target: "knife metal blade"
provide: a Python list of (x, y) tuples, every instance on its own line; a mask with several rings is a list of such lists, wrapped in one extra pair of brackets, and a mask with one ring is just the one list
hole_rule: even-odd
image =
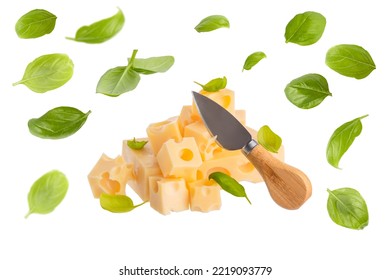
[(198, 110), (205, 124), (211, 135), (216, 136), (216, 141), (219, 145), (228, 150), (234, 150), (243, 149), (252, 140), (252, 136), (244, 126), (228, 111), (217, 103), (205, 96), (196, 92), (192, 92)]

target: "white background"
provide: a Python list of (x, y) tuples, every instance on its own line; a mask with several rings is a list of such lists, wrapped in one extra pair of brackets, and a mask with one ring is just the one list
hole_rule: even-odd
[[(0, 68), (1, 178), (0, 279), (158, 279), (162, 277), (120, 277), (117, 271), (124, 266), (150, 268), (161, 267), (201, 268), (212, 270), (212, 266), (271, 266), (274, 272), (263, 279), (388, 279), (390, 189), (388, 177), (389, 139), (388, 81), (390, 76), (388, 34), (388, 15), (385, 1), (226, 1), (219, 0), (198, 1), (162, 0), (70, 1), (3, 1), (0, 5), (0, 31), (1, 37)], [(228, 87), (236, 92), (236, 107), (247, 111), (247, 124), (256, 129), (267, 124), (282, 137), (286, 150), (286, 161), (308, 173), (313, 185), (313, 195), (301, 209), (292, 212), (278, 207), (271, 199), (264, 184), (244, 184), (252, 204), (224, 193), (222, 210), (206, 214), (189, 211), (162, 216), (146, 205), (127, 214), (114, 214), (104, 211), (93, 197), (86, 176), (103, 152), (112, 157), (120, 154), (122, 139), (145, 136), (147, 125), (179, 114), (182, 106), (192, 103), (190, 91), (200, 89), (193, 81), (206, 82), (213, 78), (223, 76), (228, 78)], [(125, 65), (133, 49), (139, 49), (138, 57), (173, 55), (177, 61), (167, 73), (142, 77), (137, 89), (114, 99), (94, 92), (101, 74), (110, 68)], [(74, 76), (66, 85), (54, 91), (38, 95), (22, 85), (12, 88), (12, 83), (21, 79), (26, 65), (41, 54), (67, 53), (75, 63)], [(83, 128), (70, 138), (55, 141), (36, 138), (29, 133), (26, 121), (58, 106), (72, 106), (92, 113)], [(346, 229), (333, 223), (326, 212), (327, 188), (333, 189), (352, 186), (366, 198), (370, 216), (369, 225), (362, 231)], [(31, 185), (39, 176), (53, 169), (58, 169), (67, 174), (70, 184), (66, 198), (52, 214), (24, 216), (28, 212), (27, 195)], [(326, 50), (341, 43), (360, 45), (370, 52), (377, 67), (366, 79), (358, 80), (341, 76), (324, 64)], [(318, 73), (326, 77), (333, 95), (317, 107), (309, 110), (302, 110), (289, 103), (284, 94), (284, 87), (291, 80), (307, 73)], [(303, 47), (284, 43), (284, 27), (294, 15), (307, 11), (318, 11), (328, 19), (322, 39), (312, 46)], [(66, 40), (64, 36), (74, 36), (77, 28), (117, 13), (117, 6), (123, 10), (126, 20), (123, 30), (114, 38), (104, 44), (90, 45)], [(364, 129), (340, 163), (341, 171), (332, 167), (326, 162), (325, 149), (331, 133), (343, 123), (366, 114), (370, 116), (362, 121)], [(59, 17), (53, 33), (34, 40), (20, 40), (14, 32), (14, 25), (20, 16), (36, 7), (46, 9)], [(223, 14), (230, 20), (231, 28), (200, 34), (193, 29), (201, 19), (212, 14)], [(250, 71), (240, 72), (246, 57), (254, 51), (264, 51), (268, 56)], [(188, 279), (262, 279), (262, 277), (209, 276)], [(164, 279), (187, 279), (183, 275)], [(128, 195), (138, 202), (137, 197), (129, 190)]]

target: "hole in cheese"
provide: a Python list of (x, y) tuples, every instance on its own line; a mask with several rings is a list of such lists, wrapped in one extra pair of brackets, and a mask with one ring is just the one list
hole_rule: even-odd
[(230, 171), (222, 167), (216, 167), (209, 169), (207, 172), (207, 177), (208, 179), (209, 175), (215, 172), (221, 172), (226, 174), (230, 176), (231, 176), (231, 173), (229, 172)]
[(194, 155), (193, 156), (193, 152), (189, 149), (182, 149), (180, 152), (180, 158), (185, 161), (190, 161), (192, 160)]
[(203, 173), (199, 170), (197, 170), (197, 174), (196, 177), (197, 175), (197, 180), (202, 180), (204, 178)]
[(219, 147), (218, 146), (215, 142), (213, 143), (211, 143), (205, 147), (204, 151), (207, 153), (211, 153), (212, 152)]
[(252, 164), (249, 162), (246, 163), (241, 165), (240, 164), (239, 168), (242, 172), (246, 173), (250, 173), (251, 172), (255, 169), (253, 165), (254, 164)]
[(214, 181), (210, 180), (205, 180), (204, 185), (207, 186), (214, 186), (215, 185)]
[(159, 187), (157, 181), (154, 185), (153, 183), (152, 190), (152, 192), (156, 194), (159, 192)]
[(223, 95), (225, 96), (222, 96), (220, 102), (217, 102), (221, 104), (221, 106), (225, 108), (226, 109), (228, 108), (231, 103), (231, 97), (227, 95)]
[(214, 149), (212, 154), (214, 158), (215, 157), (220, 153), (224, 151), (223, 150), (222, 148), (218, 146), (215, 150)]
[(107, 193), (111, 194), (115, 194), (119, 192), (120, 190), (120, 184), (118, 181), (110, 179), (109, 176), (109, 172), (104, 172), (102, 175), (102, 179), (100, 180), (100, 184), (103, 190), (104, 189)]

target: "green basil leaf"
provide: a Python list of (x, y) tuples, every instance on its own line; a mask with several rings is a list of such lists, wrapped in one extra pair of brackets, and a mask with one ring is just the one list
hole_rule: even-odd
[(257, 139), (259, 143), (260, 144), (266, 149), (271, 152), (276, 153), (278, 152), (281, 146), (282, 142), (282, 140), (280, 136), (279, 136), (271, 130), (269, 126), (265, 125), (260, 128), (257, 134)]
[(61, 203), (65, 196), (67, 192), (68, 188), (68, 181), (66, 177), (61, 171), (54, 170), (45, 174), (35, 181), (30, 189), (28, 196), (29, 211), (24, 218), (26, 218), (33, 213), (42, 214), (46, 214), (51, 212)]
[(200, 33), (201, 32), (208, 32), (221, 28), (229, 28), (230, 24), (228, 20), (225, 16), (219, 15), (211, 15), (201, 20), (197, 26), (195, 28), (196, 31)]
[(98, 83), (96, 90), (97, 93), (101, 93), (112, 97), (116, 97), (122, 94), (132, 90), (136, 88), (140, 80), (140, 76), (137, 72), (133, 70), (133, 63), (138, 50), (133, 50), (132, 56), (128, 61), (128, 65), (116, 67), (109, 70), (101, 77)]
[(365, 200), (357, 190), (350, 188), (341, 188), (332, 191), (328, 189), (329, 197), (328, 196), (327, 207), (328, 213), (330, 217), (335, 223), (339, 225), (347, 228), (360, 230), (367, 226), (369, 222), (369, 215), (367, 206)]
[(161, 57), (139, 58), (134, 59), (133, 66), (132, 65), (133, 70), (141, 74), (146, 74), (162, 73), (167, 71), (171, 68), (174, 63), (174, 57), (172, 56), (159, 56)]
[(91, 111), (84, 113), (77, 109), (72, 107), (67, 107), (58, 107), (50, 110), (39, 118), (33, 118), (28, 121), (28, 126), (31, 134), (40, 138), (49, 139), (59, 139), (68, 137), (75, 133), (83, 126), (87, 119)]
[(115, 97), (132, 90), (136, 88), (140, 80), (139, 74), (128, 66), (126, 67), (118, 67), (108, 70), (100, 79), (97, 86), (96, 92), (104, 94), (108, 96)]
[(20, 17), (15, 26), (15, 30), (19, 38), (28, 39), (33, 38), (37, 38), (50, 33), (54, 30), (56, 22), (57, 17), (53, 14), (45, 10), (41, 9), (34, 9)]
[(73, 68), (74, 66), (72, 60), (65, 54), (47, 54), (39, 57), (27, 65), (22, 80), (19, 81), (13, 84), (15, 86), (20, 84), (24, 84), (26, 86), (31, 90), (38, 93), (43, 93), (48, 91), (53, 90), (62, 86), (70, 80), (73, 75)]
[(309, 11), (301, 14), (297, 14), (287, 25), (285, 31), (285, 37), (286, 43), (294, 43), (303, 46), (311, 45), (317, 42), (321, 38), (326, 26), (326, 18), (322, 14), (315, 12)]
[(194, 82), (199, 85), (204, 89), (202, 90), (204, 90), (208, 92), (216, 92), (220, 90), (225, 88), (227, 84), (227, 80), (226, 77), (222, 77), (224, 78), (216, 78), (203, 85), (197, 82)]
[(135, 150), (140, 150), (149, 142), (147, 141), (137, 141), (134, 136), (134, 139), (132, 140), (128, 140), (127, 143), (128, 147)]
[(348, 77), (352, 77), (358, 79), (362, 79), (368, 76), (372, 71), (376, 69), (376, 66), (371, 56), (368, 51), (361, 47), (356, 45), (340, 44), (342, 45), (337, 45), (329, 49), (326, 55), (326, 63), (328, 67), (340, 74)]
[(336, 129), (330, 138), (327, 147), (326, 154), (328, 163), (334, 167), (339, 169), (339, 162), (342, 157), (352, 144), (356, 137), (360, 136), (362, 129), (362, 125), (361, 120), (369, 115), (366, 115), (361, 117), (357, 118), (345, 123)]
[(251, 70), (253, 66), (255, 66), (258, 62), (264, 58), (266, 58), (266, 54), (263, 52), (255, 52), (250, 55), (249, 55), (245, 61), (242, 71), (247, 70)]
[(309, 109), (317, 106), (327, 97), (332, 95), (329, 90), (328, 84), (326, 79), (322, 76), (318, 74), (307, 74), (291, 81), (286, 87), (284, 91), (288, 100), (296, 106), (303, 109)]
[(96, 22), (90, 25), (82, 27), (78, 29), (74, 38), (67, 37), (67, 39), (73, 40), (78, 42), (82, 42), (91, 44), (95, 44), (104, 42), (110, 39), (120, 32), (125, 22), (125, 18), (123, 13), (118, 7), (118, 12), (113, 16)]
[(226, 174), (222, 172), (214, 172), (209, 175), (209, 179), (213, 179), (214, 180), (220, 185), (222, 189), (231, 194), (237, 197), (245, 197), (250, 204), (252, 203), (250, 201), (246, 194), (244, 187), (233, 178)]
[(140, 206), (146, 203), (147, 202), (144, 202), (138, 205), (134, 205), (134, 204), (130, 197), (129, 197), (125, 195), (112, 195), (104, 193), (102, 193), (100, 197), (100, 204), (102, 208), (108, 211), (115, 213), (123, 213), (131, 211)]

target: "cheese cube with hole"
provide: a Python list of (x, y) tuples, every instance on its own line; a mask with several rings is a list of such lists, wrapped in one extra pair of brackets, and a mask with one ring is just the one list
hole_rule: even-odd
[[(216, 92), (209, 92), (202, 90), (199, 93), (204, 95), (211, 99), (220, 105), (234, 115), (235, 107), (234, 92), (231, 90), (225, 88), (220, 90)], [(194, 101), (193, 101), (192, 105), (193, 115), (200, 118), (200, 115), (196, 105)]]
[(147, 128), (147, 134), (151, 145), (155, 155), (158, 153), (161, 147), (167, 140), (172, 139), (178, 142), (182, 140), (182, 135), (179, 128), (178, 117), (172, 117), (162, 122), (154, 123), (150, 124)]
[[(211, 173), (219, 171), (220, 172), (224, 172), (238, 181), (246, 181), (254, 183), (262, 182), (263, 179), (252, 163), (246, 158), (240, 150), (230, 151), (225, 150), (222, 152), (217, 154), (211, 159), (202, 163), (197, 172), (197, 177), (199, 180), (204, 179), (208, 179), (208, 177)], [(284, 159), (284, 147), (282, 146), (277, 154), (271, 154), (283, 162)]]
[(156, 188), (157, 186), (157, 182), (165, 178), (161, 175), (156, 175), (158, 176), (150, 176), (148, 182), (149, 180), (149, 193), (152, 188)]
[[(158, 176), (162, 174), (153, 151), (150, 143), (148, 142), (142, 149), (138, 150), (131, 149), (127, 144), (128, 140), (124, 140), (122, 146), (122, 154), (125, 160), (133, 166), (132, 176), (128, 182), (130, 186), (139, 196), (143, 201), (149, 200), (149, 176)], [(139, 138), (135, 141), (147, 141), (147, 138)]]
[(215, 138), (211, 136), (207, 129), (202, 121), (198, 121), (187, 125), (184, 129), (184, 137), (193, 137), (197, 144), (200, 153), (204, 161), (208, 160), (213, 157), (214, 153), (222, 151), (222, 147), (221, 147), (216, 143)]
[(179, 116), (178, 119), (178, 123), (181, 134), (184, 135), (184, 131), (186, 126), (192, 123), (200, 120), (200, 116), (199, 115), (197, 116), (193, 115), (192, 110), (192, 106), (188, 105), (189, 106), (183, 106)]
[(189, 206), (189, 193), (186, 184), (185, 180), (182, 178), (165, 178), (159, 179), (156, 177), (151, 179), (150, 190), (150, 206), (161, 214), (166, 215), (172, 212), (177, 212), (181, 211), (188, 210)]
[(216, 183), (212, 181), (206, 180), (200, 180), (198, 181), (192, 182), (188, 184), (189, 191), (190, 195), (190, 207), (191, 211), (209, 212), (215, 210), (219, 210), (221, 207), (221, 197), (220, 193), (221, 187)]
[(240, 150), (231, 151), (224, 150), (216, 155), (208, 161), (204, 161), (197, 171), (197, 179), (201, 180), (203, 179), (207, 179), (210, 174), (217, 171), (225, 173), (232, 177), (238, 181), (247, 181), (256, 183), (262, 181), (262, 179), (259, 173), (255, 168), (243, 154)]
[(165, 142), (162, 146), (156, 158), (164, 177), (169, 177), (184, 178), (188, 182), (195, 181), (196, 179), (197, 169), (201, 166), (202, 162), (201, 156), (195, 140), (193, 137), (184, 137), (181, 142), (177, 142), (172, 139)]
[(88, 180), (92, 191), (95, 198), (100, 198), (101, 193), (105, 193), (113, 195), (124, 195), (127, 182), (131, 176), (132, 172), (132, 164), (126, 163), (123, 157), (119, 156), (114, 159), (102, 153), (102, 155), (91, 171), (88, 176)]

